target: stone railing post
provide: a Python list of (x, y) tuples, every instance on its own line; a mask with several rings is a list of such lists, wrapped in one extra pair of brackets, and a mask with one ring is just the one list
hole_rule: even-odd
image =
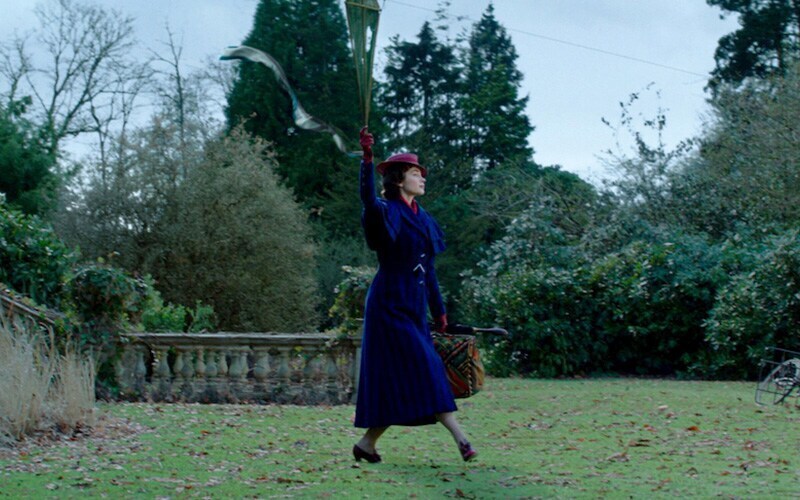
[(153, 369), (152, 382), (149, 393), (156, 400), (170, 400), (172, 381), (172, 373), (169, 363), (169, 346), (163, 345), (158, 345), (153, 347), (154, 363)]
[(262, 397), (258, 400), (266, 402), (266, 398), (263, 398), (264, 395), (269, 394), (269, 378), (270, 374), (269, 353), (269, 349), (266, 347), (259, 347), (254, 349), (255, 363), (253, 369), (253, 375), (255, 382), (254, 393), (262, 395)]
[(145, 383), (145, 378), (147, 371), (144, 359), (146, 351), (146, 346), (142, 345), (137, 345), (135, 349), (135, 355), (134, 382), (135, 380), (134, 386), (137, 392), (141, 393), (144, 391)]
[(193, 357), (194, 352), (191, 348), (184, 346), (177, 347), (182, 366), (179, 372), (176, 367), (176, 373), (180, 373), (181, 382), (177, 388), (181, 398), (190, 400), (193, 399), (194, 393), (194, 376), (195, 372), (194, 368)]
[(319, 394), (317, 394), (315, 377), (316, 371), (318, 367), (316, 361), (319, 353), (316, 347), (306, 347), (303, 352), (303, 360), (304, 364), (302, 372), (303, 376), (302, 383), (303, 395), (303, 399), (310, 403), (315, 403), (319, 402)]
[(277, 373), (276, 372), (277, 385), (273, 392), (276, 401), (281, 402), (287, 402), (290, 398), (290, 378), (291, 374), (290, 369), (289, 355), (292, 348), (287, 346), (281, 346), (277, 347), (279, 359)]
[(329, 399), (335, 403), (340, 401), (337, 400), (341, 399), (338, 380), (338, 369), (336, 363), (336, 355), (334, 351), (329, 351), (326, 356), (326, 365), (325, 370), (327, 382), (327, 394)]
[(206, 366), (204, 356), (205, 356), (204, 349), (201, 347), (196, 348), (196, 360), (194, 369), (197, 379), (204, 379), (206, 374)]
[(176, 349), (176, 355), (172, 369), (175, 376), (174, 383), (180, 385), (183, 381), (184, 354), (182, 350), (181, 350)]
[(354, 405), (357, 400), (359, 382), (360, 378), (361, 347), (360, 341), (357, 346), (349, 351), (351, 366), (352, 396), (351, 401)]

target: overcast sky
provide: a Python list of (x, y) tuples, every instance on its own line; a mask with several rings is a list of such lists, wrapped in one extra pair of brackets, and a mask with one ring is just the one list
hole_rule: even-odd
[[(635, 92), (640, 92), (652, 83), (652, 91), (644, 92), (639, 111), (651, 116), (660, 105), (667, 110), (667, 139), (668, 146), (699, 132), (707, 109), (703, 88), (714, 65), (713, 53), (720, 37), (736, 29), (736, 18), (721, 20), (717, 9), (709, 7), (704, 0), (493, 0), (496, 18), (508, 30), (519, 55), (518, 66), (524, 75), (521, 94), (529, 96), (528, 113), (535, 130), (530, 139), (538, 164), (560, 166), (594, 182), (609, 175), (599, 157), (616, 143), (611, 130), (600, 122), (602, 117), (614, 121), (619, 115), (619, 103)], [(104, 0), (100, 3), (134, 17), (137, 37), (144, 47), (157, 49), (164, 40), (166, 22), (183, 43), (185, 63), (189, 69), (201, 66), (208, 56), (217, 56), (226, 46), (240, 44), (250, 30), (258, 0)], [(396, 34), (406, 40), (414, 40), (424, 22), (435, 18), (436, 0), (378, 0), (383, 8), (379, 32), (378, 50), (388, 47), (388, 39)], [(38, 0), (0, 0), (0, 41), (7, 41), (12, 32), (32, 30), (37, 26), (33, 10)], [(490, 0), (452, 0), (453, 35), (479, 21)]]

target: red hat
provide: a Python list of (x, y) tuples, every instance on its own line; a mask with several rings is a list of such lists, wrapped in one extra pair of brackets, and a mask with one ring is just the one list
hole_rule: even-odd
[(417, 155), (412, 153), (400, 153), (389, 157), (384, 161), (378, 164), (376, 168), (381, 175), (384, 175), (385, 170), (389, 167), (397, 165), (410, 165), (419, 168), (423, 177), (427, 177), (427, 169), (419, 164)]

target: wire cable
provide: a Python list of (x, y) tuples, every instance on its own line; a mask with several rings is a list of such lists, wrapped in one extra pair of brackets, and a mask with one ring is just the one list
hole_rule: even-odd
[[(707, 75), (684, 69), (624, 54), (564, 40), (519, 29), (506, 27), (506, 30), (541, 39), (556, 43), (599, 53), (640, 63), (658, 67), (690, 75), (707, 78)], [(436, 10), (412, 4), (399, 0), (384, 0), (384, 7), (387, 1), (391, 3), (434, 13), (438, 13)], [(457, 15), (457, 19), (463, 19), (472, 22), (477, 22), (468, 16)]]

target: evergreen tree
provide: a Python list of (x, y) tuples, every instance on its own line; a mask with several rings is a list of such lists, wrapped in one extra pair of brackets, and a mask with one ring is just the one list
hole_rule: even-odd
[(709, 86), (714, 92), (721, 84), (730, 84), (736, 87), (749, 77), (762, 78), (774, 74), (784, 74), (790, 62), (797, 60), (800, 53), (800, 3), (796, 0), (706, 0), (709, 5), (718, 7), (726, 13), (738, 13), (740, 28), (732, 33), (725, 35), (719, 41), (715, 55), (716, 65), (709, 82)]
[(533, 129), (525, 112), (528, 97), (518, 97), (523, 76), (516, 66), (517, 53), (508, 34), (494, 16), (494, 6), (490, 4), (480, 21), (475, 24), (470, 35), (465, 72), (465, 90), (461, 105), (465, 117), (466, 146), (469, 157), (474, 159), (478, 169), (492, 169), (505, 160), (524, 161), (532, 156), (532, 150), (528, 145), (527, 140)]
[(10, 110), (0, 106), (0, 193), (4, 194), (8, 203), (28, 214), (42, 215), (54, 206), (56, 197), (55, 192), (59, 180), (53, 170), (55, 166), (55, 158), (47, 151), (47, 145), (38, 139), (38, 135), (34, 127), (22, 117), (24, 110), (24, 103), (16, 102)]
[[(434, 26), (425, 22), (415, 41), (409, 42), (394, 38), (388, 50), (388, 61), (378, 97), (383, 122), (389, 129), (385, 143), (387, 152), (410, 150), (418, 153), (430, 172), (430, 190), (422, 203), (437, 217), (445, 232), (450, 249), (442, 257), (439, 274), (440, 281), (452, 300), (456, 298), (463, 272), (473, 268), (488, 245), (502, 234), (502, 226), (526, 208), (531, 190), (541, 176), (540, 167), (532, 161), (527, 139), (532, 130), (525, 112), (527, 98), (518, 98), (522, 75), (516, 68), (517, 55), (510, 38), (494, 17), (494, 10), (491, 5), (480, 21), (474, 26), (466, 49), (436, 36), (439, 30), (446, 27), (446, 16), (442, 11)], [(458, 315), (457, 303), (450, 301), (448, 308), (454, 316)]]
[[(356, 137), (360, 120), (353, 62), (348, 47), (346, 23), (338, 1), (334, 0), (261, 0), (257, 8), (251, 32), (242, 43), (270, 54), (280, 63), (304, 107), (311, 114), (341, 129), (347, 137)], [(278, 85), (273, 74), (262, 65), (241, 63), (237, 79), (228, 97), (226, 112), (229, 129), (242, 122), (247, 131), (272, 142), (278, 155), (279, 171), (303, 202), (312, 205), (319, 204), (332, 183), (331, 176), (343, 168), (353, 169), (353, 162), (338, 151), (329, 135), (296, 130), (291, 117), (291, 101)]]
[(386, 81), (380, 88), (379, 103), (383, 113), (383, 121), (388, 130), (386, 141), (386, 151), (396, 152), (404, 150), (417, 152), (437, 179), (436, 186), (450, 190), (467, 187), (471, 178), (469, 170), (460, 167), (467, 163), (459, 160), (460, 130), (457, 106), (460, 94), (459, 74), (461, 69), (455, 54), (455, 47), (441, 42), (437, 37), (430, 23), (425, 22), (417, 37), (417, 42), (401, 41), (395, 36), (387, 49), (388, 61), (385, 71)]

